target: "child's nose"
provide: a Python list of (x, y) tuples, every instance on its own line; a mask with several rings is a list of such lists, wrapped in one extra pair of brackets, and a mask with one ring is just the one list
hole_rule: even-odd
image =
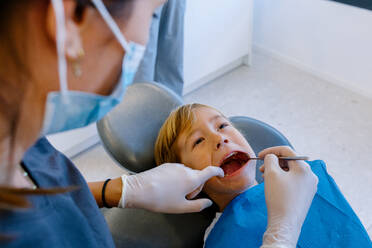
[(221, 141), (217, 143), (217, 147), (215, 148), (219, 149), (220, 148), (222, 143), (228, 143), (228, 140), (227, 139), (223, 139), (223, 142), (221, 139)]

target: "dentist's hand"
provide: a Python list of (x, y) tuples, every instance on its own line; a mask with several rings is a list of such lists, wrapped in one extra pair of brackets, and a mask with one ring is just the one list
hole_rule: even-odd
[(212, 205), (212, 201), (208, 199), (187, 200), (186, 196), (190, 193), (196, 190), (208, 180), (212, 177), (217, 176), (223, 177), (224, 173), (222, 169), (214, 166), (210, 166), (201, 171), (192, 169), (180, 164), (164, 164), (150, 170), (134, 175), (126, 176), (122, 176), (122, 195), (118, 207), (125, 208), (140, 208), (156, 212), (173, 213), (177, 213), (198, 212)]
[(318, 178), (311, 170), (309, 165), (303, 161), (289, 161), (287, 171), (285, 171), (279, 166), (278, 156), (296, 156), (295, 152), (290, 148), (285, 146), (267, 148), (259, 153), (259, 157), (265, 157), (264, 164), (260, 169), (264, 173), (265, 187), (265, 193), (268, 215), (268, 226), (263, 238), (263, 244), (261, 248), (270, 248), (274, 247), (279, 248), (283, 248), (296, 247), (297, 242), (300, 234), (301, 228), (306, 217), (312, 201), (317, 190)]

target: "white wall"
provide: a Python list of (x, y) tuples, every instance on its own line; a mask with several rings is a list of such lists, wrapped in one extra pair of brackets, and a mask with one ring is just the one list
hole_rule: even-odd
[(96, 144), (100, 141), (98, 134), (97, 129), (95, 124), (92, 124), (87, 127), (78, 129), (57, 134), (47, 136), (48, 140), (52, 143), (55, 148), (64, 153), (67, 157), (72, 157), (87, 149), (92, 146)]
[(187, 93), (192, 90), (209, 81), (229, 70), (242, 64), (246, 56), (251, 54), (252, 37), (251, 39), (253, 0), (186, 0), (185, 33), (184, 66), (185, 78), (184, 92)]
[(372, 98), (372, 11), (324, 0), (255, 0), (253, 38), (254, 46), (277, 57), (339, 85)]

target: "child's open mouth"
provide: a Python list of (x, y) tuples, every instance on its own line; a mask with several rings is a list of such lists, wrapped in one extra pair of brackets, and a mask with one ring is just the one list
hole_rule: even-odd
[(237, 151), (230, 153), (222, 162), (220, 166), (223, 170), (225, 174), (225, 177), (230, 176), (234, 174), (239, 170), (245, 165), (246, 165), (250, 158), (248, 154), (243, 152)]

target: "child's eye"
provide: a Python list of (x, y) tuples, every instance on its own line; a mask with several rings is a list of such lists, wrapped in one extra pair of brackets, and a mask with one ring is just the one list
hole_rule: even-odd
[(219, 128), (220, 129), (222, 129), (230, 125), (228, 123), (224, 123), (220, 125)]
[(194, 147), (199, 144), (205, 139), (202, 138), (200, 138), (198, 139), (194, 142), (193, 148)]

